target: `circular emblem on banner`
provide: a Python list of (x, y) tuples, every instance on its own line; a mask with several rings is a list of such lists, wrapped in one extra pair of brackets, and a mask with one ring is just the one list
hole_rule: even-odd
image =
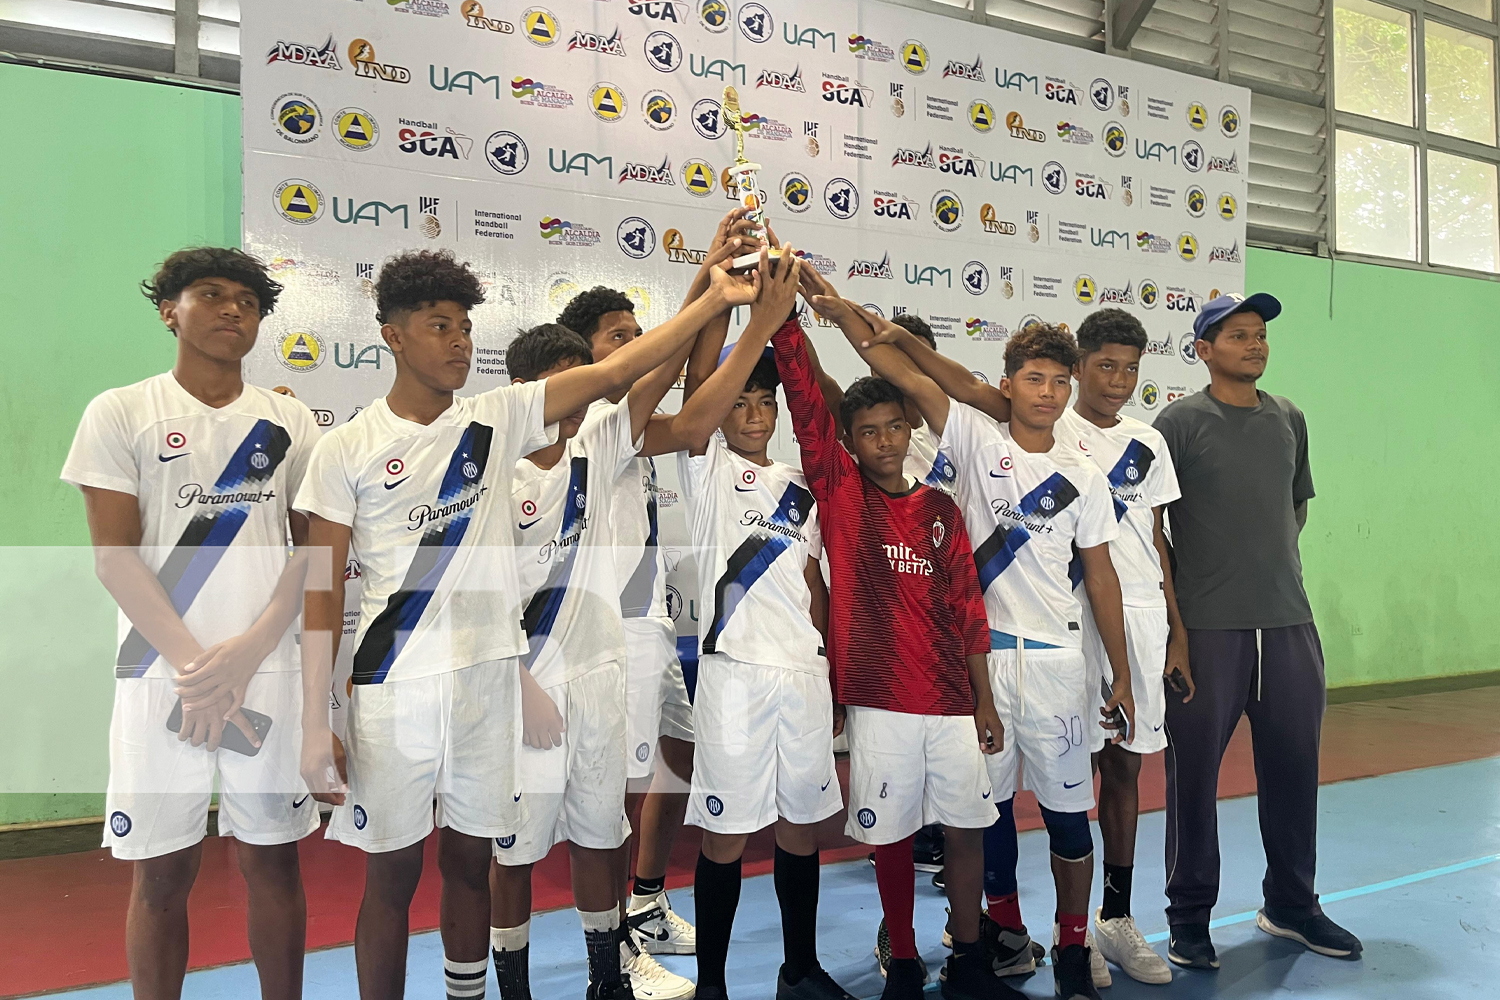
[(929, 66), (929, 55), (924, 43), (914, 39), (908, 39), (903, 45), (901, 51), (901, 60), (903, 69), (914, 75), (919, 75), (925, 73)]
[(1090, 86), (1090, 99), (1096, 109), (1101, 112), (1108, 112), (1113, 105), (1115, 98), (1115, 88), (1109, 80), (1102, 78), (1096, 78)]
[(278, 354), (282, 364), (291, 371), (302, 372), (311, 371), (322, 363), (324, 349), (320, 339), (316, 334), (304, 331), (289, 333), (282, 340), (279, 346)]
[(629, 217), (622, 221), (617, 229), (617, 243), (622, 252), (635, 259), (645, 259), (654, 251), (656, 244), (654, 229), (648, 221), (640, 217)]
[(1223, 192), (1217, 200), (1217, 208), (1219, 216), (1225, 221), (1231, 221), (1237, 216), (1237, 201), (1231, 193)]
[(974, 295), (983, 295), (990, 287), (990, 276), (987, 268), (981, 261), (971, 260), (964, 265), (961, 277), (961, 282), (966, 291)]
[(1189, 126), (1196, 131), (1201, 131), (1207, 126), (1207, 113), (1205, 108), (1200, 102), (1190, 102), (1186, 109), (1186, 116)]
[(1186, 208), (1192, 217), (1200, 217), (1204, 214), (1207, 204), (1205, 191), (1201, 186), (1193, 185), (1187, 189), (1185, 197)]
[(942, 232), (954, 232), (962, 226), (963, 207), (959, 196), (951, 190), (939, 190), (934, 194), (930, 207), (934, 223)]
[(1103, 135), (1103, 143), (1108, 153), (1112, 156), (1121, 156), (1127, 151), (1128, 138), (1125, 128), (1120, 123), (1112, 121), (1107, 123)]
[(1183, 144), (1181, 154), (1181, 161), (1185, 169), (1194, 173), (1199, 172), (1204, 167), (1204, 152), (1200, 144), (1194, 140), (1188, 140)]
[(286, 221), (299, 225), (306, 225), (316, 222), (322, 215), (324, 208), (322, 193), (308, 181), (293, 178), (282, 182), (276, 189), (274, 196), (278, 212)]
[(727, 127), (724, 122), (720, 102), (710, 98), (703, 98), (694, 103), (691, 114), (693, 127), (702, 137), (711, 140), (717, 140), (725, 135)]
[(288, 93), (280, 96), (273, 102), (272, 111), (273, 126), (278, 135), (285, 140), (297, 144), (309, 143), (318, 138), (323, 119), (320, 111), (311, 98), (299, 93)]
[(493, 169), (504, 175), (513, 175), (521, 173), (529, 163), (529, 150), (521, 136), (509, 131), (504, 130), (493, 133), (487, 140), (484, 149), (486, 160)]
[(362, 108), (346, 107), (338, 111), (333, 120), (334, 133), (338, 142), (347, 148), (358, 151), (363, 151), (373, 147), (379, 138), (379, 127), (374, 117)]
[(846, 220), (857, 214), (859, 203), (859, 191), (852, 182), (844, 178), (838, 177), (830, 181), (825, 186), (824, 196), (825, 206), (830, 214), (836, 218)]
[(976, 99), (969, 104), (968, 113), (969, 122), (974, 129), (981, 133), (988, 133), (994, 128), (996, 121), (995, 111), (990, 103), (981, 99)]
[(1183, 361), (1188, 364), (1196, 364), (1199, 360), (1195, 345), (1197, 337), (1195, 333), (1190, 332), (1182, 336), (1179, 345), (1179, 353)]
[(668, 130), (676, 123), (676, 107), (674, 99), (663, 90), (651, 90), (644, 96), (642, 107), (643, 117), (650, 127), (657, 130)]
[(1057, 161), (1049, 161), (1042, 167), (1042, 185), (1048, 193), (1056, 195), (1061, 194), (1066, 187), (1068, 176), (1065, 168)]
[(1240, 129), (1240, 117), (1237, 109), (1232, 106), (1224, 106), (1220, 112), (1219, 121), (1221, 132), (1225, 137), (1232, 138), (1236, 137)]
[(761, 3), (744, 3), (739, 9), (737, 16), (740, 33), (751, 42), (764, 43), (770, 40), (774, 33), (774, 23), (770, 12)]
[(616, 85), (608, 82), (600, 82), (591, 89), (589, 100), (591, 110), (597, 119), (609, 123), (619, 121), (624, 114), (625, 100), (623, 93)]
[(1177, 249), (1180, 257), (1186, 261), (1195, 261), (1198, 255), (1199, 247), (1197, 238), (1191, 232), (1183, 232), (1179, 237), (1177, 243)]
[(806, 211), (810, 204), (811, 194), (811, 185), (809, 179), (801, 173), (793, 172), (784, 176), (781, 183), (781, 194), (784, 206), (790, 211), (796, 213), (801, 213)]
[(654, 31), (647, 36), (644, 45), (645, 60), (652, 68), (664, 73), (674, 72), (680, 67), (683, 57), (682, 48), (675, 36), (665, 31)]
[(1147, 309), (1154, 308), (1159, 298), (1159, 287), (1154, 279), (1143, 279), (1139, 288), (1139, 299), (1142, 306)]
[(682, 174), (684, 188), (689, 194), (699, 197), (706, 197), (713, 193), (715, 186), (715, 172), (713, 167), (702, 159), (690, 159), (684, 163)]
[(1159, 399), (1159, 389), (1155, 382), (1147, 381), (1141, 384), (1140, 393), (1140, 399), (1143, 406), (1147, 409), (1153, 409), (1158, 405)]
[(707, 30), (714, 33), (721, 33), (727, 29), (730, 17), (730, 11), (727, 0), (702, 0), (698, 6), (698, 16), (703, 27)]
[(557, 18), (550, 10), (540, 7), (526, 8), (522, 15), (523, 31), (529, 42), (547, 48), (555, 43), (559, 36), (559, 28)]
[(1091, 305), (1095, 302), (1097, 295), (1097, 287), (1095, 281), (1090, 275), (1082, 274), (1075, 279), (1074, 288), (1075, 297), (1080, 304)]

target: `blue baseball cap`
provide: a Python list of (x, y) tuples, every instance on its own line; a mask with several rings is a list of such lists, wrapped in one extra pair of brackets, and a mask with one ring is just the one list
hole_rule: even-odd
[(1194, 339), (1201, 339), (1208, 328), (1232, 314), (1243, 311), (1255, 312), (1268, 322), (1277, 317), (1282, 310), (1281, 302), (1269, 293), (1259, 292), (1247, 297), (1237, 293), (1225, 293), (1211, 300), (1203, 306), (1193, 324)]
[[(719, 365), (723, 365), (734, 348), (738, 341), (733, 343), (727, 344), (720, 351), (718, 361)], [(762, 357), (770, 358), (774, 358), (774, 349), (768, 343), (762, 352)]]

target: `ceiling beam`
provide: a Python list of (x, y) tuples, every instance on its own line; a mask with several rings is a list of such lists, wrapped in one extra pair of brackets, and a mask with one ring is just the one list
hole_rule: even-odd
[(1123, 50), (1129, 48), (1135, 34), (1154, 5), (1155, 0), (1117, 0), (1109, 5), (1112, 9), (1110, 13), (1110, 36), (1109, 43), (1111, 48)]

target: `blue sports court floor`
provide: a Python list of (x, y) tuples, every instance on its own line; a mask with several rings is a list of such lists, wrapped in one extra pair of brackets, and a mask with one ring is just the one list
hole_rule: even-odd
[[(1337, 1000), (1424, 1000), (1496, 996), (1500, 979), (1500, 759), (1492, 758), (1324, 786), (1321, 792), (1319, 887), (1328, 914), (1364, 939), (1364, 959), (1353, 964), (1324, 958), (1256, 931), (1253, 920), (1263, 868), (1254, 797), (1221, 801), (1219, 810), (1224, 873), (1214, 935), (1223, 966), (1217, 973), (1179, 972), (1166, 988), (1136, 984), (1117, 970), (1107, 997), (1255, 998), (1297, 994)], [(872, 868), (863, 861), (823, 866), (820, 941), (822, 963), (852, 994), (877, 997), (882, 986), (871, 950), (880, 913)], [(770, 875), (746, 880), (727, 970), (734, 1000), (772, 1000), (780, 950), (779, 918)], [(537, 998), (583, 997), (586, 979), (578, 919), (572, 910), (540, 914), (532, 923), (532, 989)], [(1141, 818), (1133, 905), (1141, 930), (1165, 953), (1162, 853), (1164, 814), (1157, 811)], [(1049, 938), (1052, 900), (1045, 833), (1021, 835), (1021, 895), (1024, 913), (1036, 936)], [(307, 1000), (342, 1000), (355, 996), (353, 950), (345, 946), (307, 956)], [(244, 964), (189, 973), (184, 995), (193, 1000), (235, 1000), (259, 994), (252, 965)], [(435, 932), (412, 937), (407, 995), (415, 1000), (443, 997), (441, 944)], [(942, 959), (941, 932), (946, 900), (922, 881), (917, 896), (917, 938), (935, 978)], [(1023, 983), (1011, 982), (1032, 997), (1052, 997), (1051, 971), (1045, 968)], [(58, 996), (111, 1000), (130, 998), (128, 982)], [(690, 978), (695, 970), (692, 957), (665, 957), (663, 963)], [(674, 905), (691, 920), (694, 903), (690, 889), (673, 892)], [(491, 973), (488, 996), (499, 996)]]

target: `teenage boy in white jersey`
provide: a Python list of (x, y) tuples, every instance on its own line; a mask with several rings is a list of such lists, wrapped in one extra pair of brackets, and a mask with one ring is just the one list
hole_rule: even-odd
[[(1181, 496), (1171, 458), (1162, 435), (1149, 425), (1119, 412), (1134, 395), (1147, 336), (1139, 320), (1121, 309), (1107, 308), (1092, 312), (1077, 329), (1080, 356), (1073, 373), (1078, 385), (1077, 402), (1058, 420), (1057, 436), (1096, 464), (1109, 484), (1121, 533), (1110, 544), (1110, 555), (1120, 580), (1132, 690), (1136, 703), (1136, 736), (1131, 743), (1108, 742), (1102, 729), (1092, 731), (1091, 749), (1100, 778), (1099, 817), (1103, 847), (1103, 906), (1093, 915), (1098, 953), (1141, 982), (1163, 984), (1172, 981), (1170, 965), (1149, 947), (1130, 914), (1130, 895), (1138, 814), (1138, 779), (1142, 756), (1166, 748), (1164, 679), (1192, 697), (1186, 631), (1178, 615), (1162, 523), (1164, 506)], [(1095, 704), (1104, 705), (1101, 682), (1109, 676), (1107, 656), (1084, 594), (1083, 645)]]
[(136, 997), (179, 997), (189, 956), (188, 897), (198, 872), (211, 796), (219, 791), (218, 833), (238, 839), (237, 857), (247, 885), (249, 938), (264, 997), (301, 997), (306, 914), (296, 842), (317, 828), (318, 816), (299, 773), (302, 694), (291, 626), (299, 610), (305, 559), (287, 557), (287, 531), (299, 547), (306, 541), (307, 520), (289, 509), (320, 431), (303, 403), (243, 382), (241, 365), (281, 290), (261, 262), (237, 250), (202, 247), (174, 252), (142, 288), (178, 342), (174, 370), (97, 396), (86, 409), (60, 477), (82, 490), (99, 578), (120, 606), (104, 844), (135, 867), (124, 934), (132, 983)]
[[(1119, 584), (1107, 545), (1119, 534), (1106, 481), (1093, 464), (1055, 439), (1053, 429), (1067, 403), (1077, 348), (1071, 336), (1048, 324), (1036, 324), (1014, 335), (1005, 348), (1005, 376), (998, 388), (988, 386), (896, 325), (861, 310), (863, 322), (879, 333), (865, 336), (851, 323), (844, 332), (871, 365), (917, 403), (957, 468), (957, 494), (976, 543), (975, 559), (991, 628), (991, 682), (1010, 741), (989, 764), (1001, 817), (986, 834), (986, 936), (998, 974), (1020, 974), (1034, 969), (1034, 951), (1020, 918), (1014, 878), (1016, 855), (1013, 801), (1022, 757), (1026, 763), (1026, 786), (1036, 794), (1049, 835), (1058, 900), (1053, 951), (1056, 994), (1066, 1000), (1097, 997), (1087, 918), (1093, 847), (1086, 813), (1093, 803), (1087, 728), (1092, 728), (1087, 669), (1081, 646), (1082, 610), (1074, 594), (1069, 569), (1075, 545), (1113, 675), (1113, 693), (1101, 712), (1110, 729), (1119, 711), (1129, 732), (1134, 717)], [(997, 392), (1003, 402), (991, 406), (1009, 418), (1004, 424), (972, 405), (977, 398)]]
[(361, 992), (364, 998), (400, 997), (404, 991), (408, 909), (422, 869), (422, 842), (434, 825), (434, 794), (443, 885), (445, 968), (449, 996), (482, 997), (488, 945), (490, 839), (517, 834), (525, 815), (517, 764), (521, 733), (519, 656), (527, 649), (508, 508), (516, 460), (555, 441), (557, 421), (664, 363), (716, 313), (747, 299), (727, 277), (677, 317), (606, 363), (571, 369), (546, 382), (504, 387), (469, 398), (454, 398), (467, 379), (472, 353), (470, 309), (484, 300), (478, 278), (447, 251), (400, 254), (385, 264), (376, 285), (377, 318), (398, 366), (393, 390), (319, 442), (296, 506), (311, 514), (310, 544), (328, 550), (329, 590), (309, 590), (302, 653), (306, 690), (319, 698), (327, 691), (342, 620), (342, 572), (352, 543), (363, 569), (362, 615), (356, 641), (348, 736), (347, 789), (332, 771), (336, 748), (324, 707), (306, 711), (303, 774), (314, 792), (338, 804), (328, 835), (367, 851), (366, 889), (354, 940)]

